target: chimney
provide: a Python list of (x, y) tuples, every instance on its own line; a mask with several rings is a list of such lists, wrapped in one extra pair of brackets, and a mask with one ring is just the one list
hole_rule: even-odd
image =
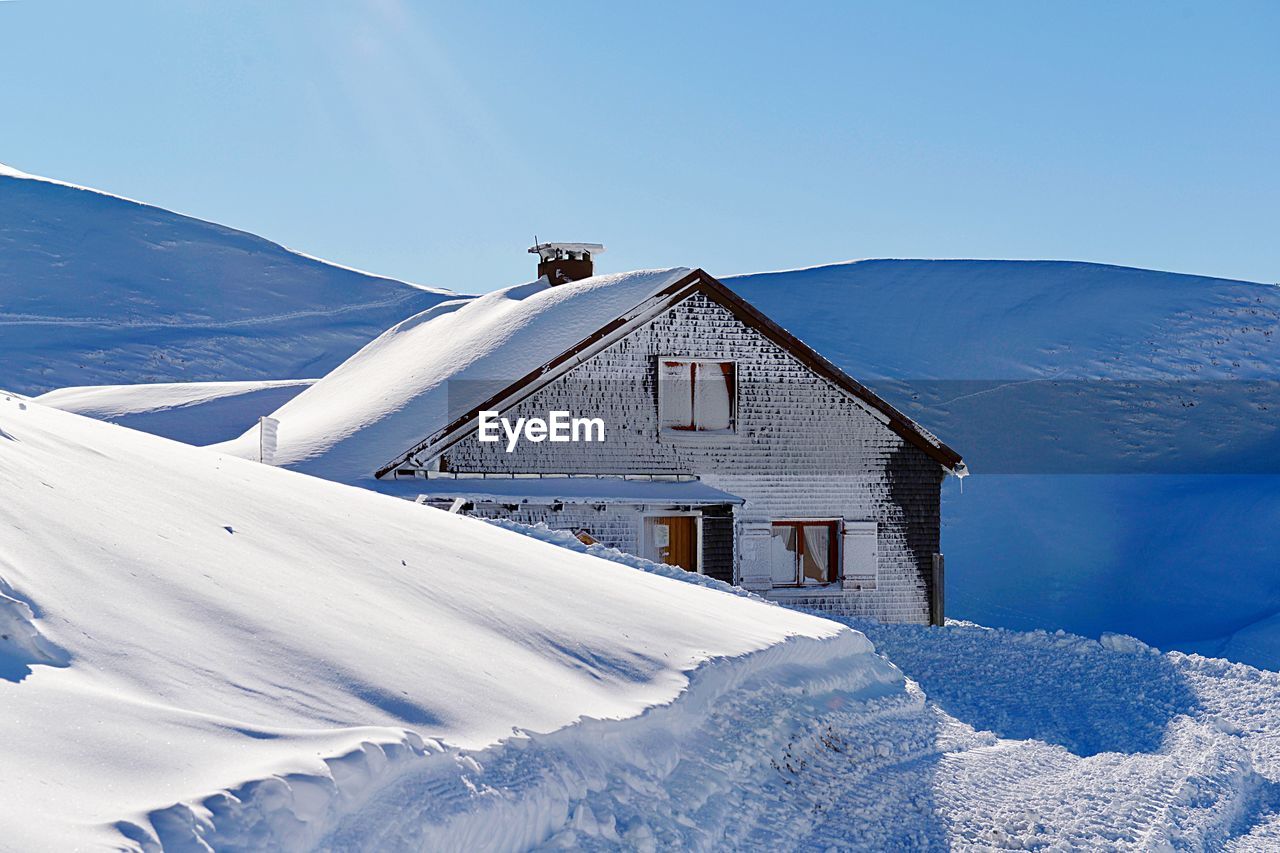
[(537, 267), (538, 275), (547, 277), (552, 286), (591, 277), (593, 273), (593, 256), (601, 253), (606, 249), (602, 244), (586, 243), (538, 243), (527, 251), (539, 255), (540, 260)]

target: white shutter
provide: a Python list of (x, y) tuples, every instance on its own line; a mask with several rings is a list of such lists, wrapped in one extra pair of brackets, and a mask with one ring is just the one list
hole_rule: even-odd
[(772, 586), (770, 569), (771, 563), (772, 525), (767, 521), (744, 521), (740, 524), (740, 530), (735, 547), (739, 550), (739, 575), (741, 583), (745, 588), (759, 592), (768, 591)]
[(686, 361), (664, 360), (659, 361), (658, 383), (659, 409), (662, 428), (691, 429), (693, 424), (691, 364)]
[(845, 588), (875, 588), (878, 568), (877, 555), (878, 523), (874, 521), (861, 521), (845, 519), (842, 534), (842, 581)]

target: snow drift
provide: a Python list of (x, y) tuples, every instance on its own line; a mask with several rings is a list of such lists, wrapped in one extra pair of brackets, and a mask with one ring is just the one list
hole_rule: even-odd
[(1280, 559), (1275, 548), (1280, 515), (1280, 286), (1074, 262), (876, 260), (726, 279), (726, 283), (775, 320), (963, 452), (974, 474), (964, 485), (946, 483), (943, 512), (950, 615), (1017, 629), (1062, 628), (1087, 635), (1116, 630), (1164, 647), (1224, 655), (1270, 668), (1280, 668)]
[[(0, 394), (0, 616), (8, 636), (0, 654), (0, 764), (22, 771), (0, 774), (0, 839), (20, 849), (93, 845), (306, 847), (347, 832), (381, 803), (399, 803), (388, 786), (411, 785), (420, 814), (402, 836), (444, 839), (462, 847), (481, 830), (496, 848), (536, 841), (570, 819), (556, 811), (628, 762), (670, 776), (682, 749), (704, 752), (710, 765), (689, 778), (712, 779), (716, 707), (799, 708), (833, 702), (861, 720), (867, 701), (910, 709), (901, 674), (878, 657), (861, 635), (814, 617), (646, 573), (408, 502), (195, 448)], [(764, 770), (780, 748), (762, 717), (746, 761)], [(604, 833), (646, 833), (625, 814), (608, 826), (584, 813), (573, 818)], [(575, 741), (630, 745), (619, 755), (572, 747)]]
[(288, 379), (321, 376), (387, 327), (453, 295), (341, 267), (290, 251), (260, 237), (101, 192), (35, 177), (0, 165), (0, 381), (9, 389), (31, 394), (65, 386), (191, 380)]
[(41, 404), (194, 445), (207, 445), (233, 438), (315, 382), (311, 379), (227, 382), (152, 383), (131, 385), (72, 387), (55, 390), (34, 398)]

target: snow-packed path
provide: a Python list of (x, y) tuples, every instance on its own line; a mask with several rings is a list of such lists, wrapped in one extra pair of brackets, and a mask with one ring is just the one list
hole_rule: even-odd
[[(847, 620), (921, 685), (936, 723), (935, 753), (884, 771), (883, 784), (925, 796), (939, 830), (929, 840), (959, 848), (1190, 850), (1229, 848), (1275, 850), (1280, 839), (1280, 674), (1215, 659), (1156, 652), (1126, 638), (1109, 637), (1100, 642), (1065, 634), (1009, 632), (960, 623), (942, 629)], [(840, 838), (854, 838), (866, 819), (867, 792), (856, 790), (841, 801), (802, 846), (817, 848), (841, 847)]]
[[(675, 705), (650, 712), (644, 727), (593, 723), (463, 756), (463, 764), (414, 767), (357, 809), (321, 846), (325, 849), (581, 849), (894, 850), (898, 849), (1157, 850), (1276, 850), (1280, 832), (1275, 793), (1280, 760), (1280, 675), (1215, 660), (1156, 652), (1114, 637), (1105, 644), (1076, 636), (998, 631), (962, 624), (942, 629), (855, 622), (859, 628), (940, 689), (936, 700), (917, 684), (904, 695), (842, 681), (838, 669), (785, 676), (780, 671), (754, 670), (745, 678), (695, 685)], [(1035, 732), (1027, 737), (1002, 737), (1012, 730)], [(975, 728), (969, 720), (995, 726), (1000, 732)]]

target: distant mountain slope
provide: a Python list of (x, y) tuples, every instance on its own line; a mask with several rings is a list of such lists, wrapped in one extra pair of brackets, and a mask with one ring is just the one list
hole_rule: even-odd
[(0, 165), (0, 387), (32, 394), (67, 386), (169, 381), (288, 379), (321, 376), (389, 326), (454, 295), (333, 265), (289, 250), (257, 236), (104, 193), (31, 176)]
[(1018, 629), (1049, 626), (1095, 636), (1107, 630), (1130, 633), (1158, 646), (1223, 654), (1270, 668), (1280, 667), (1280, 556), (1276, 548), (1280, 514), (1280, 286), (1074, 262), (874, 260), (726, 279), (727, 284), (857, 378), (869, 384), (963, 454), (973, 473), (963, 487), (950, 480), (944, 496), (944, 547), (948, 560), (948, 615)]
[(196, 382), (70, 387), (49, 392), (36, 398), (43, 405), (113, 423), (189, 444), (206, 445), (235, 438), (262, 416), (270, 413), (317, 381), (313, 379), (265, 380), (242, 382)]

